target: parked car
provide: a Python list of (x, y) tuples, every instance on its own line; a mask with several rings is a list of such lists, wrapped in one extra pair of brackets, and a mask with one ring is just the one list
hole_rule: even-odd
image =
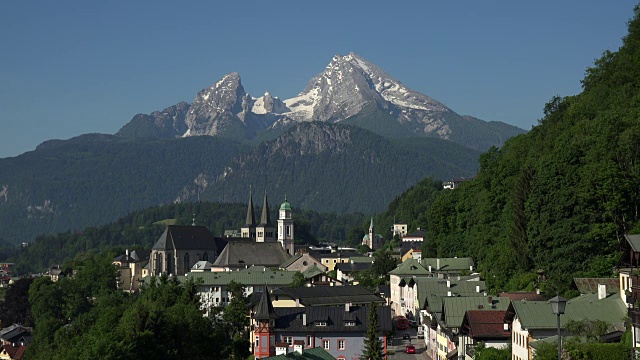
[(415, 346), (410, 344), (406, 346), (405, 352), (408, 354), (415, 354), (416, 352)]
[(409, 339), (409, 341), (411, 337), (409, 333), (404, 333), (403, 335), (403, 339), (406, 339), (404, 340)]
[(420, 339), (424, 339), (424, 333), (420, 327), (419, 330), (417, 334), (417, 338)]

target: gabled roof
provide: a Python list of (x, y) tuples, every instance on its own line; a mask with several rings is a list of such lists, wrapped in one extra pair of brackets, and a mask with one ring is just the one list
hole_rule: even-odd
[(417, 230), (409, 234), (403, 236), (403, 240), (405, 238), (415, 238), (419, 237), (420, 238), (424, 238), (425, 231), (421, 230)]
[(420, 250), (423, 243), (423, 241), (403, 241), (400, 248), (400, 252), (401, 256), (405, 256), (407, 252), (411, 250)]
[(0, 339), (7, 342), (13, 342), (19, 340), (20, 337), (30, 335), (30, 331), (29, 329), (17, 324), (14, 324), (1, 330), (0, 331)]
[(620, 286), (618, 278), (574, 278), (573, 282), (578, 291), (582, 294), (597, 294), (598, 290), (598, 285), (605, 285), (607, 294), (619, 292), (619, 286)]
[(351, 285), (349, 286), (325, 286), (313, 287), (283, 288), (272, 291), (274, 295), (285, 295), (293, 299), (299, 299), (300, 303), (305, 306), (316, 306), (339, 305), (343, 305), (347, 303), (358, 304), (368, 304), (372, 302), (383, 304), (386, 301), (361, 285)]
[(447, 327), (454, 328), (459, 328), (462, 324), (465, 312), (472, 310), (481, 310), (485, 309), (490, 310), (501, 310), (506, 311), (510, 302), (507, 298), (476, 296), (471, 297), (443, 297), (443, 319)]
[(194, 270), (202, 270), (200, 271), (206, 270), (210, 270), (212, 266), (212, 265), (210, 262), (206, 261), (198, 261), (193, 265), (191, 269)]
[[(347, 312), (344, 305), (340, 306), (318, 306), (296, 307), (289, 307), (273, 308), (278, 317), (275, 322), (275, 331), (300, 332), (311, 332), (320, 333), (333, 332), (366, 333), (368, 325), (368, 320), (369, 306), (351, 306)], [(377, 306), (379, 328), (381, 332), (388, 331), (392, 328), (391, 312), (390, 306)], [(302, 315), (306, 315), (306, 325), (303, 324), (305, 316)], [(327, 323), (319, 327), (319, 322)], [(349, 323), (347, 322), (355, 322), (355, 325)]]
[(419, 261), (415, 259), (409, 259), (399, 264), (394, 270), (393, 270), (388, 273), (394, 275), (402, 276), (423, 275), (429, 275), (431, 274), (425, 267), (421, 265)]
[(461, 333), (468, 335), (474, 339), (509, 339), (512, 333), (508, 330), (504, 331), (504, 318), (507, 310), (469, 310), (465, 313), (461, 328)]
[(287, 353), (286, 355), (279, 355), (271, 357), (266, 358), (262, 358), (262, 360), (315, 360), (333, 360), (337, 359), (321, 347), (314, 348), (304, 349), (303, 354), (296, 352)]
[(625, 234), (625, 237), (632, 250), (635, 252), (640, 252), (640, 234)]
[[(474, 265), (473, 258), (424, 258), (420, 261), (424, 268), (428, 269), (431, 265), (432, 271), (437, 272), (459, 272), (465, 270), (470, 272), (470, 267)], [(439, 261), (440, 268), (437, 267)]]
[[(597, 294), (584, 295), (568, 300), (565, 309), (565, 314), (561, 316), (561, 323), (564, 327), (569, 320), (580, 320), (584, 319), (593, 320), (602, 320), (609, 324), (614, 324), (622, 323), (624, 318), (627, 314), (627, 308), (619, 295), (615, 294), (600, 300), (598, 300)], [(505, 316), (505, 322), (511, 322), (517, 315), (523, 327), (528, 330), (543, 329), (556, 329), (557, 325), (557, 316), (551, 312), (551, 304), (547, 301), (513, 301), (509, 307)]]
[(217, 252), (218, 250), (216, 242), (214, 238), (207, 228), (203, 226), (188, 226), (168, 225), (164, 232), (151, 250), (170, 250), (174, 249), (181, 250), (210, 250), (213, 252)]
[(360, 255), (361, 256), (350, 256), (349, 258), (349, 262), (356, 263), (372, 263), (374, 262), (374, 258), (372, 257)]
[(5, 345), (1, 345), (3, 346), (1, 348), (5, 350), (10, 357), (11, 359), (18, 360), (22, 359), (26, 350), (27, 346), (13, 346), (9, 344)]
[(316, 253), (315, 252), (314, 257), (323, 259), (326, 258), (343, 258), (358, 257), (362, 257), (362, 254), (359, 253), (354, 251), (338, 251), (336, 252), (329, 253), (323, 254)]
[(313, 277), (324, 273), (324, 271), (318, 267), (317, 267), (315, 263), (314, 265), (308, 268), (304, 271), (302, 273), (306, 280)]
[(243, 241), (230, 241), (212, 265), (222, 267), (244, 267), (248, 265), (261, 265), (269, 267), (278, 267), (286, 260), (290, 258), (290, 255), (286, 253), (282, 246), (279, 242), (265, 242)]

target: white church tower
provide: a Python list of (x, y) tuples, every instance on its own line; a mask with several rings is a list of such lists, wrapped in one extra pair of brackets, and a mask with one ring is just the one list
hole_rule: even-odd
[(278, 227), (278, 240), (289, 255), (294, 255), (294, 228), (292, 216), (292, 209), (285, 196), (285, 201), (281, 205), (279, 210)]

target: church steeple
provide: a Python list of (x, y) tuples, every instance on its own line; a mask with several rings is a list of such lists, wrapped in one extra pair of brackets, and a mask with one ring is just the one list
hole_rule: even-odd
[(252, 192), (250, 189), (250, 194), (246, 219), (246, 225), (247, 227), (251, 226), (255, 226), (255, 217), (253, 204), (252, 197)]
[(273, 226), (271, 222), (267, 196), (267, 194), (265, 190), (263, 205), (262, 210), (261, 221), (259, 226)]

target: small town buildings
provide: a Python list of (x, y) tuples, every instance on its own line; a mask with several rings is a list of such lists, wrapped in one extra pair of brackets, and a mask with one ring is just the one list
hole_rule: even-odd
[(310, 254), (306, 252), (299, 252), (299, 253), (289, 258), (283, 263), (279, 267), (284, 270), (293, 271), (298, 271), (303, 272), (312, 267), (316, 267), (322, 270), (322, 272), (328, 271), (327, 266), (323, 265), (321, 261)]
[(301, 287), (295, 288), (283, 287), (272, 291), (270, 295), (274, 307), (297, 307), (320, 306), (341, 306), (348, 303), (354, 306), (365, 306), (374, 303), (381, 305), (386, 305), (386, 300), (377, 295), (373, 292), (360, 285), (352, 285), (350, 286), (326, 287)]
[(307, 282), (307, 286), (342, 286), (346, 284), (343, 282), (329, 275), (319, 267), (315, 266), (309, 268), (302, 273)]
[(476, 345), (481, 342), (487, 347), (500, 349), (509, 346), (511, 339), (511, 333), (508, 324), (504, 324), (504, 318), (507, 310), (488, 310), (469, 310), (465, 313), (462, 324), (460, 328), (460, 338), (458, 350), (458, 354), (464, 354), (465, 360), (472, 360), (474, 356), (473, 350)]
[(125, 253), (113, 259), (112, 263), (117, 266), (120, 275), (117, 282), (118, 288), (128, 292), (138, 291), (143, 278), (149, 275), (149, 269), (148, 265), (150, 257), (151, 251), (147, 250), (135, 250), (130, 253), (128, 248)]
[(391, 230), (392, 230), (392, 235), (395, 237), (397, 235), (401, 237), (407, 234), (408, 226), (407, 224), (396, 224), (394, 223)]
[(596, 294), (601, 289), (600, 285), (604, 285), (604, 290), (606, 294), (610, 294), (619, 293), (620, 281), (619, 277), (617, 278), (573, 278), (572, 288), (579, 291), (581, 295), (588, 294)]
[(372, 262), (357, 262), (351, 261), (347, 263), (340, 263), (335, 265), (336, 274), (337, 278), (341, 281), (347, 283), (354, 282), (355, 278), (353, 277), (358, 273), (367, 270), (371, 268), (373, 264)]
[[(513, 359), (524, 360), (533, 358), (534, 350), (531, 346), (531, 342), (557, 335), (557, 316), (551, 311), (551, 304), (547, 301), (512, 301), (507, 310), (504, 321), (509, 324), (512, 332), (511, 345)], [(609, 326), (608, 330), (611, 337), (616, 335), (620, 337), (625, 330), (624, 321), (628, 309), (618, 294), (607, 296), (600, 294), (584, 295), (568, 300), (565, 309), (565, 313), (560, 317), (563, 336), (570, 335), (563, 329), (569, 320), (600, 320), (606, 322)]]
[(315, 258), (319, 258), (322, 264), (327, 267), (328, 271), (334, 271), (336, 264), (343, 263), (349, 263), (353, 257), (362, 258), (362, 254), (354, 251), (334, 251), (336, 252), (324, 253), (313, 253)]
[(384, 244), (384, 238), (380, 235), (375, 233), (375, 229), (373, 217), (372, 216), (369, 229), (369, 233), (365, 234), (362, 240), (362, 245), (366, 245), (368, 247), (373, 250), (378, 249)]
[(474, 271), (474, 262), (472, 258), (459, 258), (456, 257), (452, 258), (423, 258), (421, 261), (421, 265), (428, 270), (433, 273), (438, 277), (443, 278), (448, 278), (472, 274)]
[(337, 359), (321, 347), (311, 348), (306, 348), (301, 344), (302, 340), (296, 340), (294, 343), (293, 352), (290, 352), (291, 350), (287, 343), (276, 343), (276, 355), (271, 357), (261, 358), (264, 360), (335, 360)]
[[(276, 346), (285, 347), (294, 351), (296, 346), (302, 346), (303, 351), (312, 348), (320, 347), (337, 359), (342, 360), (360, 358), (369, 321), (369, 306), (353, 306), (348, 303), (338, 306), (275, 307), (271, 305), (271, 298), (269, 293), (264, 291), (260, 300), (252, 309), (251, 323), (253, 329), (251, 339), (255, 358), (260, 359), (275, 355)], [(392, 329), (390, 309), (386, 306), (377, 307), (380, 337), (386, 351), (386, 333)]]
[(222, 238), (214, 238), (207, 228), (203, 226), (188, 226), (168, 225), (164, 232), (156, 243), (152, 248), (150, 258), (150, 270), (152, 275), (159, 275), (163, 273), (175, 275), (183, 275), (189, 272), (193, 265), (199, 261), (211, 261), (215, 260), (225, 246), (227, 241)]
[(49, 276), (50, 277), (52, 282), (56, 282), (60, 280), (62, 278), (66, 276), (66, 275), (60, 265), (59, 264), (53, 266), (49, 268), (45, 274), (45, 276)]
[(246, 239), (234, 239), (229, 241), (224, 249), (213, 263), (212, 266), (213, 271), (234, 271), (244, 269), (250, 266), (263, 266), (271, 268), (277, 268), (292, 256), (287, 254), (279, 242), (257, 242)]

